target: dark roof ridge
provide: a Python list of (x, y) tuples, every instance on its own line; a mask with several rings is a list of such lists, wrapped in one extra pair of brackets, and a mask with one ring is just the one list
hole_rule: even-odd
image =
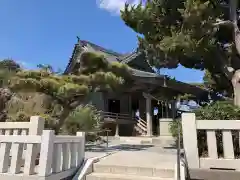
[(94, 48), (95, 48), (106, 53), (119, 57), (124, 55), (123, 54), (115, 52), (115, 51), (108, 49), (105, 48), (101, 46), (97, 45), (96, 44), (86, 40), (79, 40), (80, 44), (83, 43), (83, 45), (86, 44), (88, 44)]
[[(96, 48), (96, 49), (109, 54), (115, 56), (117, 56), (119, 61), (119, 62), (126, 63), (130, 62), (131, 60), (135, 58), (142, 53), (140, 52), (136, 49), (130, 53), (124, 54), (115, 52), (115, 51), (108, 49), (105, 48), (96, 44), (86, 40), (82, 40), (78, 39), (78, 43), (83, 45), (83, 46), (87, 44), (88, 44), (94, 48)], [(150, 65), (149, 62), (148, 64)]]

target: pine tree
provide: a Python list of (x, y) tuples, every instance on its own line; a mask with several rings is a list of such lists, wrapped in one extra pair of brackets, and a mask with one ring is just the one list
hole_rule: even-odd
[(122, 85), (129, 79), (131, 74), (129, 69), (126, 65), (118, 63), (108, 63), (104, 57), (93, 53), (86, 52), (82, 56), (81, 61), (83, 62), (83, 66), (79, 70), (78, 74), (74, 74), (65, 75), (57, 74), (52, 71), (46, 70), (46, 68), (41, 68), (38, 70), (28, 70), (20, 69), (15, 73), (8, 77), (7, 76), (7, 81), (3, 84), (3, 88), (11, 90), (12, 93), (25, 92), (35, 92), (42, 93), (46, 95), (51, 97), (54, 102), (62, 107), (61, 111), (58, 117), (59, 121), (57, 125), (57, 131), (62, 126), (65, 120), (69, 115), (73, 111), (80, 105), (84, 102), (89, 93), (105, 90), (111, 91), (112, 90), (117, 90)]
[(180, 64), (185, 67), (201, 70), (207, 70), (211, 77), (220, 88), (216, 89), (221, 93), (228, 92), (230, 97), (234, 94), (234, 103), (240, 107), (240, 61), (239, 57), (240, 53), (240, 32), (238, 26), (238, 0), (174, 0), (149, 0), (144, 3), (134, 6), (127, 4), (121, 14), (123, 21), (132, 29), (139, 34), (139, 50), (146, 54), (150, 63), (158, 68), (177, 68)]

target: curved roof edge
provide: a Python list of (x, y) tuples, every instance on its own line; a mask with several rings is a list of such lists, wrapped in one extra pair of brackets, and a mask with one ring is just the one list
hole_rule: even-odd
[[(104, 48), (91, 42), (84, 40), (80, 40), (78, 37), (78, 41), (74, 46), (73, 51), (70, 59), (64, 72), (65, 74), (69, 72), (72, 66), (74, 66), (75, 62), (74, 63), (76, 56), (77, 58), (77, 50), (81, 51), (81, 48), (85, 48), (84, 47), (88, 48), (88, 46), (97, 52), (99, 51), (100, 52), (104, 53), (109, 61), (116, 61), (127, 64), (133, 60), (138, 56), (142, 54), (142, 53), (136, 51), (136, 50), (128, 54), (124, 54), (118, 53), (114, 51)], [(152, 67), (147, 60), (148, 65), (152, 68)]]

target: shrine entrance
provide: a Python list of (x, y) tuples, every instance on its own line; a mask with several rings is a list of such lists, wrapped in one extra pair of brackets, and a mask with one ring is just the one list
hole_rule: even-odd
[(120, 100), (113, 99), (109, 99), (108, 102), (108, 112), (116, 113), (120, 113)]

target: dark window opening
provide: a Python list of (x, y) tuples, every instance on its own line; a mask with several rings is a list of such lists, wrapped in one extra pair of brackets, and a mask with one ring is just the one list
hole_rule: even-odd
[(113, 99), (109, 99), (108, 102), (108, 111), (114, 113), (120, 113), (120, 100)]

